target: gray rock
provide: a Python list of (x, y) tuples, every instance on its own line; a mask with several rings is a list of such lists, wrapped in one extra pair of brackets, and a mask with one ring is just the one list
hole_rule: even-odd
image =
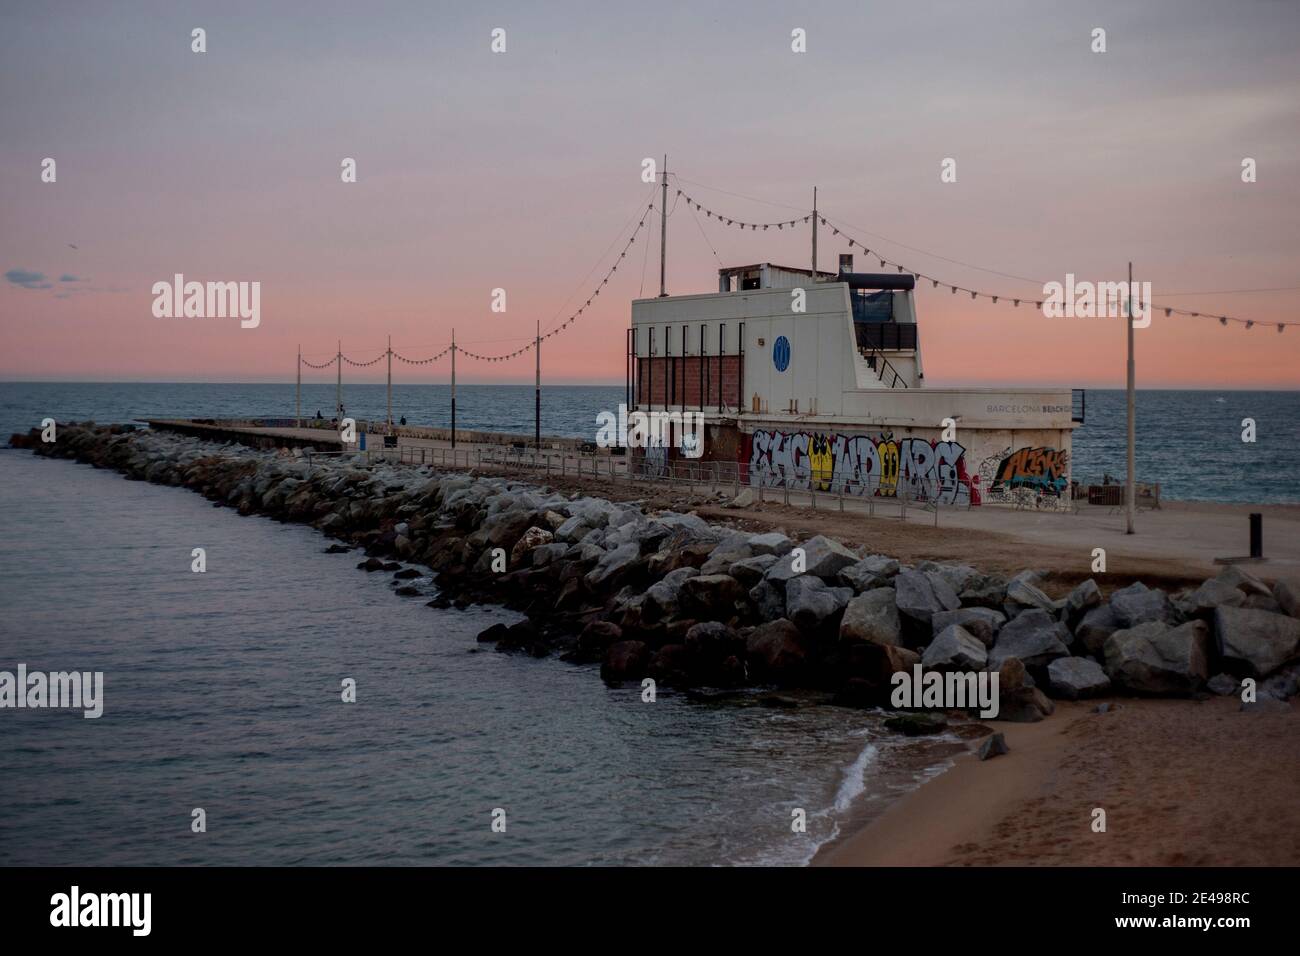
[(1154, 695), (1171, 695), (1186, 694), (1198, 689), (1208, 677), (1209, 628), (1203, 621), (1195, 620), (1174, 628), (1161, 621), (1149, 621), (1113, 633), (1105, 645), (1105, 670), (1115, 684), (1135, 693)]
[(752, 488), (745, 487), (733, 498), (728, 502), (723, 507), (735, 509), (747, 508), (753, 505), (755, 501), (755, 494)]
[(554, 532), (555, 539), (560, 541), (575, 542), (582, 540), (584, 536), (593, 530), (593, 526), (582, 516), (574, 515), (563, 522)]
[(1006, 579), (997, 575), (984, 575), (971, 579), (959, 595), (962, 606), (979, 606), (1002, 610), (1006, 601), (1008, 583)]
[(917, 569), (929, 573), (939, 574), (953, 590), (955, 594), (959, 594), (973, 581), (982, 576), (975, 568), (964, 565), (941, 564), (933, 561), (924, 561), (917, 564)]
[(645, 621), (652, 624), (659, 620), (674, 617), (679, 609), (682, 584), (688, 579), (698, 575), (698, 570), (692, 567), (685, 567), (672, 570), (657, 582), (646, 589), (642, 606), (642, 616)]
[(787, 684), (798, 682), (805, 674), (811, 654), (811, 637), (807, 637), (790, 621), (782, 619), (758, 626), (747, 636), (745, 655), (750, 675), (757, 681)]
[(604, 552), (599, 558), (595, 567), (585, 575), (587, 584), (592, 587), (598, 587), (618, 572), (622, 570), (634, 561), (640, 556), (640, 547), (635, 541), (620, 545), (612, 551)]
[(650, 660), (650, 651), (645, 643), (638, 641), (618, 641), (608, 647), (604, 661), (601, 666), (601, 678), (609, 683), (618, 683), (623, 681), (638, 680), (644, 677)]
[(794, 545), (793, 541), (785, 535), (778, 532), (771, 532), (750, 536), (748, 543), (752, 553), (757, 556), (769, 554), (779, 556), (788, 554)]
[(1282, 612), (1294, 618), (1300, 618), (1300, 588), (1284, 580), (1279, 580), (1274, 587), (1273, 595)]
[(985, 645), (959, 625), (953, 624), (942, 630), (927, 647), (921, 659), (922, 667), (942, 671), (967, 670), (981, 670), (987, 665), (988, 655)]
[(887, 586), (899, 572), (901, 564), (895, 559), (880, 555), (871, 555), (839, 571), (839, 580), (844, 584), (853, 588), (859, 593)]
[(681, 591), (682, 604), (701, 619), (727, 618), (736, 612), (736, 601), (742, 600), (746, 595), (745, 590), (736, 579), (724, 574), (708, 575), (700, 574), (683, 580)]
[(1281, 607), (1275, 599), (1270, 595), (1248, 594), (1242, 606), (1249, 609), (1262, 610), (1281, 615), (1284, 613)]
[(943, 713), (921, 711), (923, 712), (905, 712), (896, 714), (886, 719), (884, 723), (886, 728), (900, 732), (909, 737), (935, 734), (943, 732), (948, 726), (948, 720)]
[(1110, 605), (1122, 629), (1129, 629), (1143, 623), (1154, 622), (1172, 623), (1172, 609), (1165, 592), (1159, 589), (1149, 589), (1139, 581), (1127, 587), (1113, 592), (1111, 596)]
[(764, 574), (764, 580), (783, 591), (788, 581), (793, 578), (801, 575), (806, 572), (794, 571), (794, 558), (788, 554), (779, 557), (767, 570)]
[(542, 567), (562, 557), (569, 550), (570, 546), (562, 543), (552, 543), (539, 546), (532, 551), (531, 558), (533, 568)]
[(894, 588), (876, 588), (853, 598), (846, 607), (840, 626), (840, 641), (848, 643), (858, 643), (862, 642), (892, 646), (901, 646), (900, 619), (895, 600)]
[(1260, 695), (1256, 701), (1250, 702), (1243, 701), (1239, 708), (1240, 712), (1256, 714), (1263, 713), (1289, 713), (1293, 710), (1290, 704), (1270, 695)]
[(1110, 689), (1111, 681), (1101, 666), (1092, 660), (1078, 657), (1067, 657), (1054, 660), (1048, 666), (1048, 675), (1049, 687), (1055, 696), (1072, 700), (1103, 694)]
[(991, 666), (999, 666), (1009, 658), (1018, 658), (1027, 668), (1046, 667), (1052, 660), (1069, 655), (1067, 644), (1069, 637), (1068, 631), (1062, 623), (1053, 619), (1050, 613), (1037, 607), (1023, 612), (1001, 627), (989, 656)]
[(726, 569), (726, 573), (734, 577), (745, 587), (752, 588), (762, 580), (765, 573), (778, 559), (777, 555), (768, 553), (740, 560), (732, 564)]
[(769, 622), (785, 617), (785, 602), (784, 589), (764, 579), (749, 590), (748, 597), (755, 607), (758, 617), (764, 621)]
[(1005, 602), (1008, 606), (1008, 616), (1010, 617), (1018, 613), (1020, 609), (1031, 609), (1035, 608), (1049, 612), (1056, 611), (1055, 602), (1036, 585), (1039, 575), (1032, 571), (1022, 571), (1010, 580), (1006, 589)]
[(1237, 588), (1247, 595), (1254, 594), (1262, 596), (1271, 596), (1271, 591), (1262, 581), (1235, 565), (1228, 565), (1217, 577), (1218, 581)]
[(1283, 669), (1264, 680), (1259, 686), (1260, 692), (1269, 694), (1282, 700), (1286, 700), (1297, 695), (1300, 690), (1300, 681), (1296, 678), (1300, 677), (1300, 667), (1292, 667)]
[(1106, 641), (1113, 633), (1121, 628), (1120, 622), (1109, 604), (1104, 604), (1085, 613), (1075, 630), (1075, 639), (1084, 651), (1095, 656), (1101, 655)]
[(1100, 606), (1102, 599), (1100, 590), (1095, 580), (1090, 578), (1082, 582), (1073, 589), (1067, 597), (1065, 610), (1067, 626), (1074, 628), (1088, 611)]
[(896, 602), (900, 614), (923, 628), (928, 633), (932, 631), (933, 614), (947, 610), (955, 610), (961, 605), (945, 581), (943, 587), (937, 591), (933, 579), (925, 573), (914, 569), (901, 571), (895, 578)]
[(786, 600), (787, 616), (801, 629), (813, 631), (846, 606), (853, 594), (852, 589), (845, 587), (830, 588), (820, 578), (808, 575), (791, 579), (786, 586)]
[(817, 535), (802, 545), (806, 558), (806, 572), (832, 584), (841, 570), (855, 563), (859, 560), (855, 553), (840, 543), (822, 535)]
[(952, 625), (959, 625), (989, 648), (993, 645), (998, 631), (1007, 619), (1001, 611), (979, 606), (935, 613), (931, 621), (934, 635)]
[(1300, 620), (1291, 617), (1262, 610), (1226, 607), (1221, 606), (1215, 612), (1215, 629), (1219, 651), (1229, 670), (1242, 676), (1265, 677), (1272, 673), (1297, 654), (1300, 644)]
[(1220, 673), (1211, 678), (1206, 685), (1208, 691), (1221, 696), (1228, 696), (1237, 693), (1240, 689), (1240, 681), (1225, 673)]
[(981, 744), (977, 752), (978, 759), (982, 761), (987, 760), (993, 757), (1010, 753), (1003, 733), (997, 732), (986, 738)]
[(1188, 612), (1193, 615), (1210, 613), (1220, 606), (1241, 606), (1245, 601), (1246, 595), (1240, 589), (1218, 578), (1210, 578), (1198, 587), (1187, 599)]

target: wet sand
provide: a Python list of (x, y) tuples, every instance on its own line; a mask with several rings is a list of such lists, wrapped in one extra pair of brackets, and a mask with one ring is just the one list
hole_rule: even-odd
[[(952, 768), (896, 802), (865, 828), (821, 850), (813, 865), (864, 866), (991, 865), (1179, 866), (1298, 865), (1300, 859), (1300, 712), (1293, 701), (1284, 713), (1241, 713), (1235, 697), (1205, 701), (1122, 699), (1111, 713), (1097, 714), (1090, 703), (1059, 703), (1053, 717), (1037, 724), (988, 723), (1006, 736), (1011, 753), (982, 762), (969, 753), (956, 758)], [(1106, 810), (1106, 833), (1093, 832), (1093, 809)]]

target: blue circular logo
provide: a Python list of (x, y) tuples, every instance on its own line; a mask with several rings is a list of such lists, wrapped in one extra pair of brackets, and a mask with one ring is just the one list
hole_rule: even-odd
[(779, 372), (785, 372), (789, 366), (791, 355), (791, 348), (788, 339), (783, 335), (776, 338), (773, 347), (773, 360), (775, 368)]

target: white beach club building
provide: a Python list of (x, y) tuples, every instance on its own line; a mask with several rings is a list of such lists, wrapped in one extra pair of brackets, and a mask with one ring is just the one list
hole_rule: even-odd
[[(1070, 497), (1071, 432), (1083, 419), (1083, 394), (1069, 389), (926, 388), (912, 274), (854, 274), (851, 256), (845, 255), (836, 274), (762, 263), (720, 269), (718, 292), (633, 300), (626, 382), (629, 409), (672, 412), (702, 411), (707, 421), (703, 460), (736, 462), (743, 483), (973, 505)], [(646, 466), (653, 469), (685, 456), (679, 447), (649, 449)]]

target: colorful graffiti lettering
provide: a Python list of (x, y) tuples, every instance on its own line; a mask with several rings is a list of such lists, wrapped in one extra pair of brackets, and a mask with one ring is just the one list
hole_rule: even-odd
[(980, 504), (979, 479), (967, 476), (964, 447), (958, 443), (915, 438), (897, 440), (887, 433), (879, 437), (757, 431), (753, 435), (749, 466), (751, 483), (763, 487), (785, 487), (888, 497), (897, 497), (900, 487), (908, 499), (963, 504)]
[(1068, 486), (1069, 455), (1067, 451), (1046, 447), (1032, 447), (1026, 446), (1013, 451), (1008, 447), (999, 455), (990, 456), (981, 463), (981, 474), (987, 484), (989, 501), (1018, 503), (1025, 495), (1058, 497), (1065, 493)]

